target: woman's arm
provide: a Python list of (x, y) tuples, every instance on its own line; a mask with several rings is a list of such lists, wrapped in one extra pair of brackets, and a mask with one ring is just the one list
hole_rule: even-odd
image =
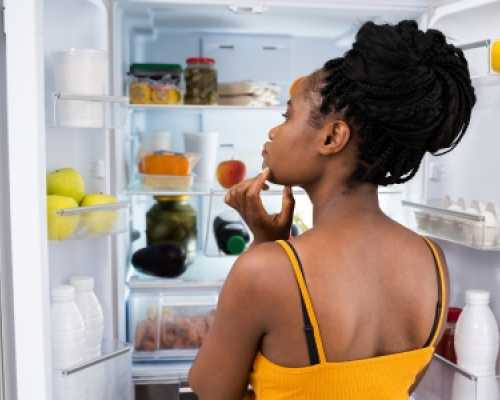
[(238, 258), (227, 278), (219, 297), (214, 323), (204, 342), (190, 371), (188, 380), (191, 387), (201, 400), (241, 400), (246, 390), (253, 362), (259, 347), (260, 341), (266, 330), (263, 309), (263, 300), (266, 283), (265, 276), (262, 272), (266, 262), (266, 247), (257, 246)]

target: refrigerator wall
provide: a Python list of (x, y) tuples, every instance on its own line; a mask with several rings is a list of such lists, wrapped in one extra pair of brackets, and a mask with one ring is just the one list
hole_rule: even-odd
[[(426, 200), (442, 197), (448, 195), (456, 201), (460, 196), (468, 202), (473, 200), (490, 201), (500, 207), (500, 188), (496, 181), (499, 168), (498, 162), (499, 158), (500, 138), (498, 134), (498, 110), (500, 106), (500, 75), (491, 80), (473, 79), (477, 98), (470, 125), (462, 141), (454, 151), (442, 157), (429, 157), (427, 161), (427, 170), (438, 170), (438, 180), (426, 180)], [(463, 306), (465, 301), (465, 290), (471, 288), (482, 288), (490, 291), (492, 295), (492, 307), (498, 321), (500, 318), (500, 299), (498, 295), (498, 289), (500, 282), (500, 253), (496, 251), (481, 251), (442, 241), (439, 241), (445, 253), (450, 271), (451, 287), (451, 297), (450, 301), (451, 305)], [(457, 44), (462, 44), (500, 37), (500, 30), (497, 19), (500, 15), (500, 4), (496, 3), (467, 10), (437, 20), (434, 27), (443, 31), (450, 40)], [(465, 51), (471, 65), (476, 65), (480, 60), (473, 53)]]

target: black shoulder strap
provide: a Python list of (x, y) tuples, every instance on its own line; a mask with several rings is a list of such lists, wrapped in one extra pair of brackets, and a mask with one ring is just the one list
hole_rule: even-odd
[[(299, 287), (299, 291), (301, 299), (302, 310), (304, 322), (304, 330), (306, 338), (306, 342), (308, 350), (310, 362), (310, 365), (319, 364), (319, 357), (314, 336), (314, 332), (304, 301), (302, 294)], [(305, 283), (305, 278), (302, 264), (297, 252), (293, 246), (290, 242), (286, 241), (287, 245), (289, 246), (293, 253), (296, 259), (301, 271)]]

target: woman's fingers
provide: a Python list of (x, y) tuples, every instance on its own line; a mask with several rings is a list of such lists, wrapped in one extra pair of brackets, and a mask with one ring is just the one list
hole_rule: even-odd
[(292, 188), (289, 186), (285, 186), (282, 197), (282, 209), (278, 217), (279, 223), (284, 224), (289, 223), (293, 219), (293, 215), (295, 203), (295, 200), (293, 196)]

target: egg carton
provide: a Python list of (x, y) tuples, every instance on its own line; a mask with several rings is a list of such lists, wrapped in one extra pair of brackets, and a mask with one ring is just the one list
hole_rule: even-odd
[(421, 204), (403, 200), (403, 205), (410, 211), (413, 217), (412, 225), (422, 234), (480, 249), (500, 249), (500, 238), (496, 206), (491, 202), (486, 203), (475, 200), (467, 204), (463, 198), (454, 201), (448, 195), (444, 199), (432, 201), (428, 204)]

